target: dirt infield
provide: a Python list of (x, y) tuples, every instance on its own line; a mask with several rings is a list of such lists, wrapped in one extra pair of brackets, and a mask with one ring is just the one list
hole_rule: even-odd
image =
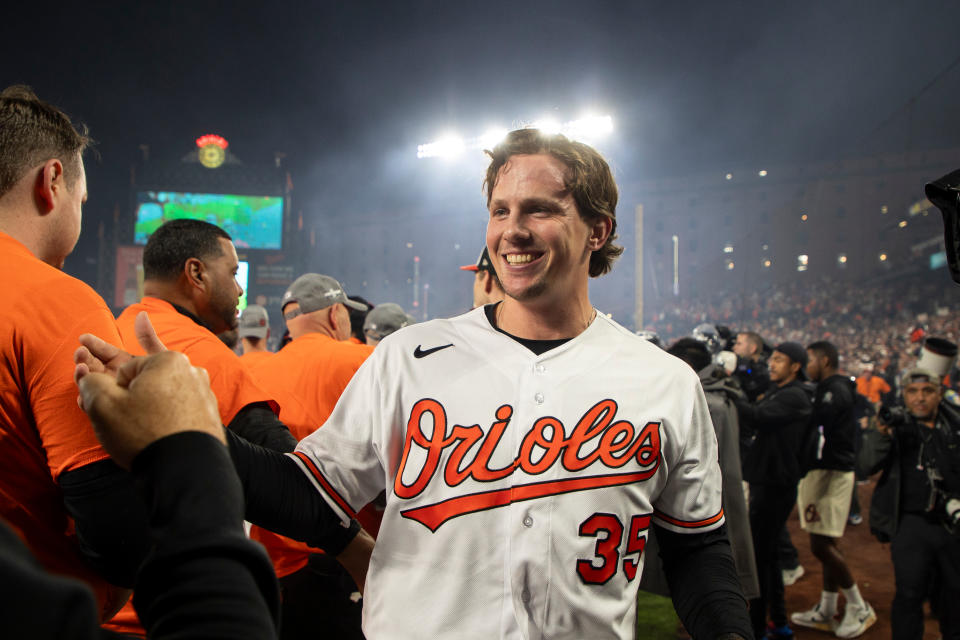
[[(857, 526), (848, 526), (840, 543), (840, 547), (859, 586), (862, 595), (875, 609), (879, 620), (861, 637), (867, 640), (878, 640), (891, 638), (890, 613), (894, 590), (893, 568), (890, 556), (889, 544), (881, 544), (870, 534), (867, 519), (870, 501), (876, 478), (866, 484), (858, 485), (858, 494), (865, 522)], [(788, 522), (788, 526), (793, 542), (799, 553), (800, 561), (805, 570), (804, 576), (793, 585), (786, 588), (786, 606), (788, 613), (809, 609), (819, 599), (822, 586), (822, 573), (820, 564), (810, 552), (808, 535), (801, 530), (795, 509)], [(813, 640), (817, 638), (833, 638), (833, 634), (792, 626), (797, 638)], [(927, 616), (923, 640), (936, 640), (940, 636), (937, 621)]]

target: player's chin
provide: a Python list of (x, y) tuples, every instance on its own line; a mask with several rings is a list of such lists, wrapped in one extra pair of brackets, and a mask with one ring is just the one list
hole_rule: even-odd
[(542, 296), (547, 289), (545, 281), (540, 280), (532, 283), (527, 283), (522, 285), (518, 284), (514, 286), (504, 286), (505, 293), (515, 300), (520, 301), (532, 301)]

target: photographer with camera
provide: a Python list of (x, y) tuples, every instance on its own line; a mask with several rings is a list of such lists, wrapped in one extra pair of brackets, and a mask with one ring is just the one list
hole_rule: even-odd
[(923, 603), (935, 572), (940, 576), (940, 591), (934, 596), (939, 600), (940, 628), (944, 638), (960, 637), (960, 569), (960, 440), (960, 412), (942, 400), (940, 376), (925, 368), (913, 368), (902, 377), (902, 394), (905, 407), (881, 407), (877, 428), (866, 431), (858, 460), (858, 470), (863, 477), (882, 471), (871, 502), (870, 529), (881, 542), (890, 541), (895, 577), (895, 595), (892, 606), (892, 635), (894, 639), (920, 639), (923, 635)]

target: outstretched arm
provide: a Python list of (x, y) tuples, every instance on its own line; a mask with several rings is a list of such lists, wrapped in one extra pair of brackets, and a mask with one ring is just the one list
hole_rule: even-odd
[(99, 441), (119, 465), (131, 471), (148, 510), (157, 543), (140, 570), (135, 587), (135, 606), (151, 638), (276, 638), (279, 596), (271, 565), (256, 544), (246, 539), (242, 531), (243, 491), (230, 460), (216, 402), (204, 370), (192, 367), (186, 357), (176, 352), (162, 352), (149, 357), (128, 359), (114, 369), (115, 377), (102, 372), (77, 371), (82, 405), (89, 414)]

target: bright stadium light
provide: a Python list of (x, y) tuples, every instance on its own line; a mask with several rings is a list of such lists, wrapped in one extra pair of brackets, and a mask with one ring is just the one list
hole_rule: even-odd
[(530, 128), (536, 128), (548, 134), (552, 134), (561, 133), (562, 125), (559, 121), (553, 118), (547, 117), (536, 120)]
[(613, 128), (612, 118), (609, 116), (591, 116), (565, 123), (559, 131), (568, 137), (575, 139), (592, 139), (612, 132)]
[(509, 132), (506, 128), (498, 128), (494, 127), (489, 129), (483, 134), (477, 140), (481, 148), (486, 149), (491, 149), (503, 140)]
[(464, 141), (457, 136), (451, 134), (431, 143), (419, 145), (417, 154), (418, 158), (433, 157), (453, 157), (462, 153), (465, 148)]
[[(417, 145), (417, 158), (454, 157), (467, 150), (480, 150), (493, 148), (505, 138), (509, 131), (507, 128), (492, 127), (479, 136), (471, 138), (463, 138), (451, 135), (440, 138), (433, 142)], [(574, 140), (591, 141), (613, 132), (613, 121), (610, 115), (591, 116), (562, 123), (554, 118), (544, 118), (523, 126), (521, 128), (535, 128), (549, 134), (560, 133)]]

